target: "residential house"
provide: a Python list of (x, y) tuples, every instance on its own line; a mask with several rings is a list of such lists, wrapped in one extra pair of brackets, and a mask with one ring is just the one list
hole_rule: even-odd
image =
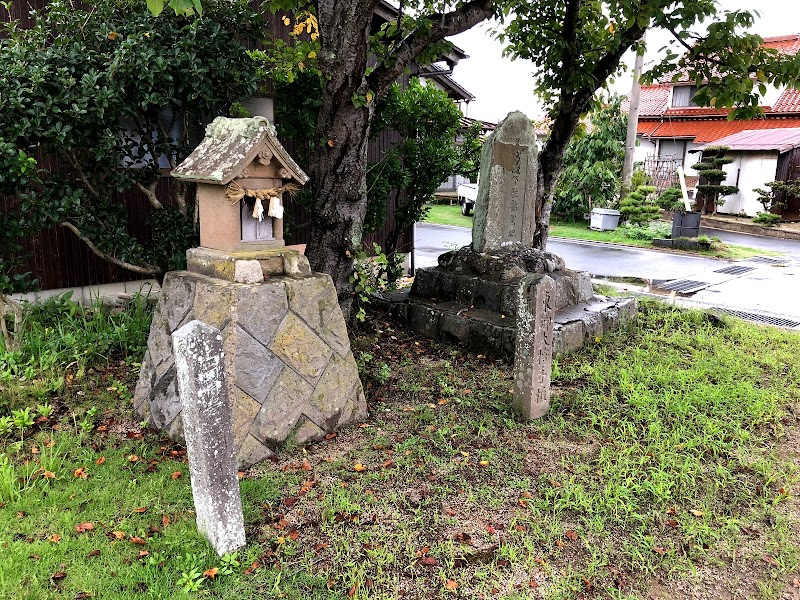
[[(800, 128), (800, 90), (789, 88), (770, 88), (762, 98), (763, 117), (750, 120), (727, 120), (731, 110), (698, 106), (693, 99), (697, 87), (687, 76), (675, 82), (667, 81), (642, 87), (637, 127), (638, 139), (635, 161), (640, 162), (657, 187), (664, 189), (677, 182), (676, 170), (680, 165), (686, 173), (688, 186), (692, 191), (698, 182), (698, 175), (690, 166), (700, 161), (699, 150), (708, 145), (720, 143), (738, 133), (760, 131), (766, 132), (757, 138), (768, 145), (760, 151), (751, 148), (737, 152), (734, 163), (725, 166), (728, 176), (724, 184), (739, 186), (740, 193), (729, 197), (719, 212), (754, 216), (761, 207), (752, 188), (763, 187), (765, 182), (792, 175), (784, 168), (778, 169), (778, 163), (788, 165), (790, 149), (782, 150), (788, 142), (777, 130)], [(764, 38), (764, 46), (792, 56), (800, 50), (800, 34)], [(782, 140), (777, 149), (770, 140)], [(792, 211), (787, 211), (784, 218), (800, 218), (792, 216)], [(769, 152), (768, 159), (760, 152)]]

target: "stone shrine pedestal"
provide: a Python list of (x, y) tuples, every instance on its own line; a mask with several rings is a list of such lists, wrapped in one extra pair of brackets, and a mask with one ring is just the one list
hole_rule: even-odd
[(171, 334), (195, 318), (222, 331), (225, 367), (233, 419), (233, 433), (238, 467), (244, 468), (270, 457), (284, 443), (306, 444), (366, 417), (366, 403), (344, 320), (330, 276), (311, 272), (307, 259), (292, 248), (264, 248), (232, 253), (195, 247), (187, 252), (188, 270), (167, 273), (156, 310), (134, 399), (135, 414), (177, 441), (184, 443)]

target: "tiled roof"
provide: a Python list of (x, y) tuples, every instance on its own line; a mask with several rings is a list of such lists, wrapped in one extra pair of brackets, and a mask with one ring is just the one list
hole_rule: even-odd
[(461, 129), (469, 129), (474, 123), (479, 122), (481, 126), (482, 131), (491, 131), (495, 129), (497, 124), (486, 121), (471, 118), (463, 116), (460, 119), (460, 125)]
[(709, 143), (724, 137), (747, 130), (754, 130), (794, 128), (800, 127), (800, 116), (790, 118), (781, 118), (731, 121), (716, 119), (702, 119), (671, 121), (665, 121), (649, 133), (649, 137), (658, 138), (693, 138), (696, 143)]
[(714, 145), (726, 146), (733, 150), (744, 150), (761, 151), (776, 150), (781, 153), (800, 147), (800, 126), (792, 128), (776, 128), (760, 130), (746, 130), (715, 140)]
[(667, 117), (674, 116), (697, 117), (719, 116), (723, 116), (727, 117), (731, 109), (723, 108), (699, 107), (681, 107), (679, 108), (670, 108), (664, 111), (663, 115)]
[(773, 112), (790, 113), (800, 113), (800, 89), (786, 89), (772, 108)]
[[(655, 116), (660, 116), (666, 110), (669, 94), (669, 86), (659, 85), (650, 85), (648, 86), (642, 86), (639, 107), (639, 113), (640, 117)], [(622, 110), (627, 113), (629, 110), (629, 101), (626, 97), (622, 104)]]
[(800, 49), (800, 34), (791, 34), (789, 35), (763, 38), (764, 42), (763, 47), (775, 49), (782, 53), (793, 55), (797, 54)]
[(643, 121), (639, 120), (637, 124), (637, 135), (649, 136), (654, 130), (658, 128), (661, 123), (660, 121)]

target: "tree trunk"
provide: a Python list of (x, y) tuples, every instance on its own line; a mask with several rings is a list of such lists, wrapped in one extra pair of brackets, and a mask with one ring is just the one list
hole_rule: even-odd
[(538, 169), (535, 218), (536, 224), (533, 242), (534, 246), (542, 250), (546, 249), (549, 233), (549, 224), (554, 191), (563, 167), (563, 160), (566, 149), (580, 120), (581, 114), (588, 110), (591, 97), (591, 93), (578, 96), (563, 95), (556, 108), (557, 112), (552, 124), (550, 135), (538, 157)]
[(355, 252), (361, 245), (367, 200), (366, 171), (370, 123), (374, 105), (367, 101), (366, 73), (370, 23), (376, 0), (366, 2), (367, 6), (351, 0), (319, 0), (318, 13), (321, 46), (319, 57), (321, 70), (324, 74), (322, 102), (315, 130), (317, 143), (310, 157), (309, 173), (312, 182), (313, 204), (309, 243), (305, 252), (313, 270), (327, 273), (332, 276), (342, 310), (348, 320), (353, 298), (353, 286), (350, 280)]

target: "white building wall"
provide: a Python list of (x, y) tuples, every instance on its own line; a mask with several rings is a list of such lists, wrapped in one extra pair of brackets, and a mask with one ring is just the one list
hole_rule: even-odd
[(774, 181), (776, 177), (778, 157), (778, 151), (744, 152), (729, 151), (727, 156), (733, 158), (734, 162), (723, 167), (728, 175), (722, 185), (736, 185), (739, 189), (739, 193), (726, 197), (726, 203), (719, 208), (718, 212), (735, 215), (743, 214), (753, 217), (763, 210), (763, 206), (757, 201), (758, 195), (753, 188), (765, 188), (765, 182)]
[(691, 141), (687, 143), (687, 147), (684, 164), (684, 171), (687, 176), (697, 176), (698, 174), (691, 166), (699, 162), (701, 157), (701, 153), (692, 151), (706, 144), (699, 144)]
[(644, 162), (645, 158), (648, 156), (656, 153), (656, 144), (653, 140), (646, 139), (639, 135), (637, 135), (637, 143), (634, 154), (634, 162)]

